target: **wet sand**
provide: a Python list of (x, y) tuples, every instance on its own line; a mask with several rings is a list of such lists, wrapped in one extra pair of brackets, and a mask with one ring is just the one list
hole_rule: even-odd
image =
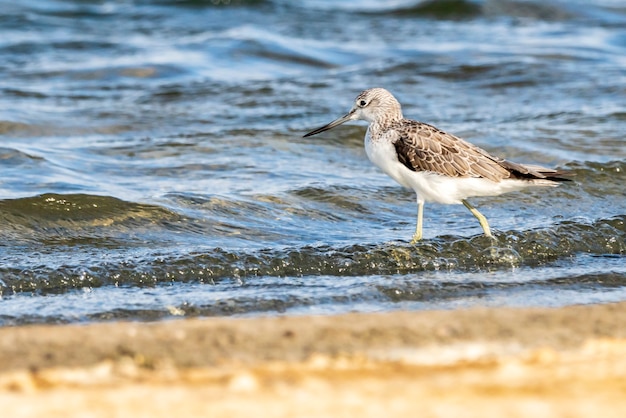
[(59, 326), (29, 326), (0, 329), (0, 401), (3, 417), (155, 417), (188, 416), (261, 417), (416, 417), (553, 417), (626, 416), (626, 303), (546, 309), (523, 309), (503, 308), (421, 312), (402, 312), (304, 317), (272, 317), (248, 319), (192, 319), (145, 323), (107, 323)]

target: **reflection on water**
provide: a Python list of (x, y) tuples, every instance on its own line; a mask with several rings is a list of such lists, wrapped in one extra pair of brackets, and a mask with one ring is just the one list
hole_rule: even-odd
[[(626, 9), (620, 1), (581, 2), (407, 1), (386, 2), (185, 1), (113, 2), (47, 0), (20, 2), (0, 1), (0, 166), (0, 324), (128, 319), (154, 320), (175, 315), (240, 315), (449, 308), (478, 305), (558, 305), (623, 300), (626, 201), (624, 197), (626, 60)], [(431, 205), (426, 210), (424, 243), (408, 245), (415, 223), (414, 195), (400, 188), (367, 161), (361, 143), (366, 128), (358, 123), (315, 138), (301, 138), (302, 134), (348, 109), (355, 94), (374, 85), (388, 88), (403, 102), (405, 116), (431, 123), (511, 160), (565, 168), (576, 172), (575, 183), (549, 190), (535, 190), (476, 201), (496, 231), (495, 243), (481, 236), (478, 224), (463, 207)]]

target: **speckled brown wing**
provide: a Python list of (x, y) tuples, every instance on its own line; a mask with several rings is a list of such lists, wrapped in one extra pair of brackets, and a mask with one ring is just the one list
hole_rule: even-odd
[(489, 179), (496, 182), (511, 177), (511, 172), (501, 164), (505, 161), (492, 156), (485, 151), (459, 138), (444, 132), (430, 125), (421, 122), (404, 120), (401, 127), (390, 127), (398, 132), (398, 138), (394, 144), (400, 162), (413, 171), (428, 171), (452, 177), (480, 177)]

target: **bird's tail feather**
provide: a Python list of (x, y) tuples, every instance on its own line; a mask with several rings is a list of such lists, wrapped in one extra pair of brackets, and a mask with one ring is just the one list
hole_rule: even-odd
[(531, 165), (525, 165), (512, 162), (506, 160), (501, 162), (501, 165), (509, 171), (513, 178), (532, 180), (547, 180), (553, 182), (558, 182), (571, 181), (571, 177), (575, 175), (575, 173), (565, 170), (550, 169), (541, 166)]

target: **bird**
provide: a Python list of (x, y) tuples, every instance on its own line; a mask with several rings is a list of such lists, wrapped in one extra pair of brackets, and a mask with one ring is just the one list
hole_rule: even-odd
[(404, 118), (400, 103), (388, 90), (378, 87), (362, 91), (356, 98), (352, 107), (348, 113), (323, 126), (306, 133), (303, 137), (309, 137), (331, 129), (349, 121), (362, 120), (369, 123), (364, 139), (365, 151), (370, 161), (399, 184), (416, 192), (417, 214), (416, 228), (410, 243), (415, 244), (423, 238), (423, 210), (425, 202), (433, 202), (443, 204), (463, 204), (478, 220), (486, 237), (493, 237), (487, 218), (469, 203), (468, 198), (472, 197), (495, 196), (532, 187), (553, 187), (570, 180), (571, 172), (517, 163), (494, 156), (477, 146), (426, 123)]

